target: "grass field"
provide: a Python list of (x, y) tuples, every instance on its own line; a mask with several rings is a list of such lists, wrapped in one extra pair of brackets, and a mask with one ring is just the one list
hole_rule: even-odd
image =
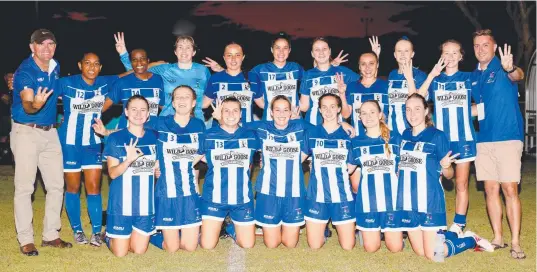
[[(277, 249), (268, 249), (264, 246), (261, 238), (257, 239), (256, 246), (249, 250), (238, 249), (229, 239), (221, 240), (215, 250), (204, 250), (200, 249), (193, 253), (179, 252), (172, 254), (165, 253), (152, 246), (144, 256), (138, 256), (131, 254), (123, 258), (115, 258), (105, 246), (98, 248), (76, 245), (72, 248), (62, 250), (39, 247), (41, 239), (42, 223), (44, 211), (44, 194), (40, 184), (35, 194), (34, 209), (34, 227), (36, 244), (40, 253), (38, 257), (27, 257), (20, 254), (14, 226), (13, 209), (13, 169), (9, 166), (0, 166), (0, 235), (0, 271), (241, 271), (406, 271), (536, 271), (536, 208), (535, 204), (536, 188), (535, 161), (528, 161), (523, 164), (523, 178), (521, 195), (523, 212), (522, 232), (521, 236), (522, 246), (528, 257), (524, 260), (512, 260), (508, 248), (491, 253), (469, 251), (448, 259), (442, 264), (433, 263), (414, 255), (408, 243), (402, 253), (390, 254), (383, 245), (380, 251), (374, 254), (368, 254), (359, 246), (348, 252), (341, 250), (334, 234), (322, 249), (315, 251), (309, 249), (303, 233), (297, 249), (288, 249), (281, 247)], [(493, 237), (486, 213), (482, 183), (476, 183), (473, 177), (470, 183), (470, 206), (468, 214), (468, 228), (488, 239)], [(453, 217), (455, 193), (451, 182), (445, 183), (449, 225)], [(72, 242), (73, 239), (66, 213), (62, 212), (62, 239)], [(84, 211), (82, 220), (87, 236), (91, 233), (88, 216)], [(505, 242), (509, 243), (510, 239), (509, 228), (504, 214), (504, 225)], [(103, 189), (103, 204), (107, 202), (108, 183), (104, 182)], [(82, 208), (86, 209), (86, 199), (83, 195)]]

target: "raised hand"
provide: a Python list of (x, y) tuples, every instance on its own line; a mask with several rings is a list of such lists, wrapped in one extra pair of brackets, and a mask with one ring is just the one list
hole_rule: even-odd
[(289, 118), (293, 120), (295, 119), (299, 119), (301, 115), (300, 114), (300, 107), (296, 106), (292, 106), (291, 113), (291, 118)]
[(126, 151), (126, 162), (127, 160), (130, 164), (131, 163), (135, 161), (140, 157), (143, 156), (143, 152), (138, 148), (136, 146), (138, 142), (138, 138), (133, 142), (132, 137), (129, 144), (129, 145), (124, 144), (124, 147)]
[(201, 61), (204, 62), (206, 67), (208, 67), (214, 72), (219, 72), (224, 70), (224, 69), (219, 63), (214, 60), (210, 58), (207, 57)]
[(115, 47), (116, 47), (116, 51), (121, 55), (122, 55), (127, 52), (127, 50), (123, 32), (117, 32), (117, 34), (114, 34), (114, 37), (116, 42)]
[(213, 111), (212, 115), (213, 119), (220, 121), (222, 117), (222, 103), (218, 97), (215, 101), (216, 105), (216, 108), (212, 103), (210, 104), (213, 109)]
[(34, 108), (39, 109), (45, 104), (48, 98), (49, 98), (53, 91), (51, 88), (51, 90), (47, 92), (48, 87), (42, 88), (44, 87), (38, 87), (37, 93), (34, 95), (34, 99), (32, 105)]
[(337, 73), (336, 72), (335, 79), (337, 83), (338, 90), (340, 97), (343, 96), (345, 96), (345, 94), (347, 86), (344, 81), (343, 74), (344, 73)]
[(461, 154), (459, 153), (455, 154), (451, 156), (452, 152), (453, 151), (449, 151), (446, 155), (440, 162), (441, 167), (444, 168), (449, 168), (453, 162), (455, 162), (457, 157)]
[(94, 130), (95, 132), (96, 133), (100, 135), (105, 136), (108, 134), (108, 130), (105, 127), (101, 119), (97, 118), (94, 118), (95, 123), (91, 125)]
[(447, 66), (447, 62), (445, 61), (444, 57), (440, 57), (439, 61), (437, 63), (433, 68), (430, 73), (431, 75), (435, 77), (440, 75), (444, 68)]
[(13, 73), (9, 73), (5, 75), (4, 78), (7, 84), (9, 90), (11, 91), (15, 88), (13, 86), (14, 79), (14, 75)]
[(346, 59), (349, 54), (348, 53), (342, 56), (343, 52), (343, 50), (341, 50), (336, 58), (334, 58), (331, 62), (332, 65), (334, 66), (338, 66), (342, 63), (349, 61)]
[(513, 56), (511, 53), (511, 46), (507, 44), (504, 44), (504, 48), (503, 52), (501, 46), (498, 47), (499, 52), (502, 66), (505, 71), (510, 71), (514, 68), (513, 63)]
[(372, 36), (369, 40), (371, 46), (371, 50), (377, 55), (377, 58), (380, 58), (381, 48), (381, 46), (378, 40), (378, 36)]
[(402, 65), (403, 74), (405, 78), (407, 81), (412, 80), (413, 80), (413, 72), (412, 59), (411, 59), (407, 61)]

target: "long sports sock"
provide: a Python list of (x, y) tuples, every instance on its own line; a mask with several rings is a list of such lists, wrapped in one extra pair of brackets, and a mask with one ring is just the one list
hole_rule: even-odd
[(78, 193), (74, 193), (66, 192), (65, 195), (65, 206), (71, 226), (73, 230), (73, 232), (82, 232), (83, 230), (81, 224), (81, 214), (80, 209), (81, 211), (80, 200), (80, 194)]
[(95, 235), (95, 233), (99, 233), (101, 232), (102, 224), (102, 199), (101, 194), (89, 195), (88, 193), (87, 198), (87, 205), (89, 217), (92, 225), (92, 231)]
[(466, 224), (466, 215), (461, 214), (457, 214), (457, 212), (454, 217), (454, 223), (455, 223), (462, 227), (463, 228)]
[(447, 246), (448, 250), (447, 258), (448, 257), (458, 254), (468, 249), (474, 248), (476, 245), (476, 243), (473, 237), (464, 237), (466, 238), (447, 239), (447, 237), (445, 242)]

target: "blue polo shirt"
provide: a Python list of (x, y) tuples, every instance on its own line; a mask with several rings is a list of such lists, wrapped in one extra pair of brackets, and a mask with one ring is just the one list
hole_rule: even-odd
[(523, 119), (518, 102), (518, 87), (517, 83), (510, 80), (507, 73), (503, 68), (499, 58), (495, 56), (488, 65), (485, 70), (480, 70), (478, 65), (477, 69), (472, 73), (472, 95), (476, 103), (484, 103), (485, 114), (485, 118), (479, 121), (478, 143), (514, 140), (524, 141)]
[(38, 87), (47, 87), (48, 91), (55, 88), (57, 80), (59, 79), (60, 67), (59, 63), (53, 59), (49, 61), (49, 72), (43, 72), (37, 65), (32, 56), (30, 56), (21, 63), (14, 75), (14, 85), (12, 111), (12, 117), (14, 121), (21, 123), (33, 123), (39, 125), (51, 125), (56, 123), (57, 107), (57, 100), (59, 92), (54, 91), (40, 110), (34, 114), (29, 114), (24, 111), (22, 103), (21, 91), (27, 88), (33, 89), (35, 95), (37, 93)]

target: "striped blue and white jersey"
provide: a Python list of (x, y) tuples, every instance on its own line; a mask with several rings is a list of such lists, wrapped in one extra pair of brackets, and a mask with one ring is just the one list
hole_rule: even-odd
[(100, 118), (105, 99), (111, 89), (112, 84), (120, 77), (116, 76), (98, 76), (93, 85), (88, 85), (83, 79), (81, 74), (61, 78), (58, 83), (54, 91), (62, 98), (64, 115), (64, 120), (58, 130), (59, 137), (62, 144), (70, 145), (85, 146), (101, 144), (101, 137), (95, 134), (92, 124), (94, 124), (94, 118)]
[(412, 136), (412, 129), (410, 128), (403, 133), (400, 148), (400, 154), (398, 194), (396, 208), (397, 210), (412, 211), (426, 213), (446, 213), (444, 191), (441, 182), (441, 170), (440, 161), (449, 151), (449, 142), (446, 135), (441, 131), (433, 127), (428, 127), (416, 136)]
[(379, 104), (380, 107), (386, 118), (388, 117), (388, 86), (387, 81), (377, 78), (375, 82), (369, 87), (365, 87), (360, 81), (351, 82), (351, 83), (347, 85), (347, 103), (352, 106), (352, 124), (356, 131), (356, 136), (365, 135), (365, 130), (360, 119), (360, 110), (362, 103), (371, 100), (376, 100)]
[(298, 64), (294, 62), (287, 62), (284, 67), (280, 68), (271, 62), (269, 62), (255, 66), (248, 74), (248, 77), (250, 82), (252, 91), (263, 94), (265, 102), (265, 107), (262, 120), (272, 120), (270, 106), (273, 98), (279, 95), (283, 95), (289, 98), (293, 106), (298, 106), (298, 100), (299, 80), (302, 79), (305, 70)]
[(281, 130), (276, 128), (273, 121), (258, 121), (250, 123), (247, 126), (255, 131), (259, 140), (262, 154), (261, 155), (263, 166), (257, 176), (255, 190), (259, 193), (281, 197), (300, 197), (305, 195), (304, 178), (301, 160), (302, 154), (305, 150), (305, 134), (306, 126), (312, 126), (300, 119), (301, 120), (291, 120), (286, 128)]
[(181, 127), (174, 119), (172, 114), (167, 116), (159, 116), (154, 129), (158, 132), (157, 149), (157, 153), (161, 174), (156, 184), (155, 193), (155, 197), (175, 198), (179, 196), (189, 196), (199, 194), (198, 181), (195, 172), (193, 162), (198, 153), (200, 142), (205, 131), (205, 126), (204, 122), (196, 118), (191, 118), (189, 122), (185, 127)]
[[(212, 75), (207, 84), (207, 88), (204, 95), (214, 100), (218, 99), (221, 101), (228, 97), (236, 97), (241, 103), (242, 113), (240, 122), (245, 123), (253, 121), (253, 115), (252, 104), (253, 100), (262, 97), (263, 93), (252, 91), (250, 84), (242, 72), (235, 76), (231, 76), (225, 70)], [(214, 119), (213, 126), (219, 126), (218, 122)]]
[[(388, 121), (387, 123), (390, 130), (401, 136), (405, 129), (409, 127), (406, 117), (406, 106), (405, 104), (408, 97), (408, 83), (403, 74), (399, 74), (397, 69), (396, 69), (389, 73), (388, 80), (389, 111)], [(413, 68), (413, 73), (416, 89), (419, 89), (428, 76), (425, 73), (417, 68)]]
[[(140, 95), (148, 99), (150, 116), (148, 122), (156, 122), (156, 116), (158, 116), (159, 106), (163, 106), (165, 102), (164, 98), (163, 83), (162, 77), (154, 73), (148, 80), (142, 80), (136, 77), (134, 73), (133, 73), (117, 80), (108, 96), (115, 104), (123, 103), (123, 109), (126, 109), (126, 103), (131, 96)], [(123, 112), (118, 123), (118, 129), (127, 127), (127, 120), (123, 110)], [(151, 126), (155, 126), (153, 123)]]
[(344, 81), (347, 85), (359, 79), (359, 75), (347, 68), (342, 66), (332, 66), (326, 71), (321, 71), (316, 67), (306, 71), (302, 80), (301, 79), (300, 94), (309, 96), (310, 106), (306, 114), (306, 120), (314, 125), (322, 124), (322, 118), (319, 111), (318, 102), (320, 97), (328, 92), (339, 96), (336, 79), (336, 73), (342, 73)]
[(307, 192), (307, 198), (320, 203), (337, 203), (353, 201), (353, 196), (351, 190), (347, 164), (352, 162), (352, 149), (350, 136), (340, 127), (332, 133), (328, 133), (322, 125), (319, 125), (313, 129), (308, 130), (306, 138), (306, 154), (312, 156), (312, 167)]
[[(157, 136), (155, 131), (151, 130), (145, 130), (144, 136), (138, 139), (137, 147), (145, 154), (131, 164), (123, 174), (112, 180), (110, 186), (107, 212), (112, 215), (135, 216), (145, 216), (154, 214), (154, 172), (156, 161), (156, 146)], [(108, 139), (102, 156), (115, 158), (122, 162), (126, 159), (126, 151), (124, 145), (128, 145), (132, 141), (136, 141), (137, 137), (131, 133), (125, 128), (111, 134)]]
[[(398, 182), (397, 173), (399, 158), (399, 154), (400, 136), (393, 134), (390, 137), (387, 148), (384, 140), (380, 137), (376, 138), (371, 138), (364, 134), (352, 139), (354, 164), (361, 168), (361, 176), (356, 198), (357, 213), (396, 211), (396, 206)], [(388, 156), (388, 149), (390, 155)]]
[(458, 71), (454, 75), (449, 76), (444, 73), (434, 78), (429, 88), (430, 96), (434, 101), (434, 121), (436, 128), (445, 132), (451, 142), (476, 142), (476, 137), (475, 130), (473, 125), (471, 113), (471, 94), (472, 90), (471, 81), (471, 73)]
[(259, 145), (254, 132), (240, 127), (235, 132), (231, 134), (222, 129), (219, 125), (206, 131), (204, 139), (201, 143), (199, 153), (204, 154), (208, 165), (208, 170), (205, 177), (203, 188), (202, 196), (204, 200), (215, 203), (224, 204), (235, 205), (247, 203), (253, 200), (253, 196), (250, 181), (250, 166), (252, 162), (255, 151), (259, 149)]

